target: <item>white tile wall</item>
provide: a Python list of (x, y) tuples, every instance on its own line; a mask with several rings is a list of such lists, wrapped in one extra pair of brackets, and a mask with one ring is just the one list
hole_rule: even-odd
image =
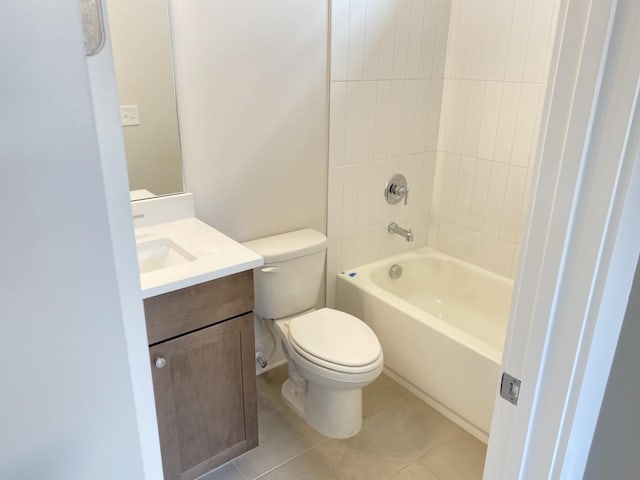
[(522, 235), (531, 171), (547, 77), (549, 60), (559, 0), (451, 0), (451, 11), (448, 35), (434, 191), (428, 237), (430, 245), (504, 275), (513, 276)]
[[(333, 0), (332, 5), (330, 143), (327, 280), (327, 305), (334, 305), (335, 273), (428, 243), (437, 248), (494, 271), (512, 277), (521, 240), (533, 152), (537, 136), (559, 0)], [(383, 199), (383, 187), (390, 176), (398, 171), (406, 175), (409, 182), (409, 205), (388, 206)], [(391, 220), (415, 231), (417, 240), (411, 244), (385, 231)]]
[[(332, 4), (330, 142), (328, 209), (327, 304), (333, 306), (335, 293), (335, 276), (338, 272), (406, 250), (427, 244), (428, 214), (431, 204), (439, 125), (449, 8), (449, 0), (334, 0)], [(387, 205), (382, 191), (389, 178), (398, 171), (407, 177), (410, 191), (408, 205)], [(413, 230), (417, 239), (412, 243), (387, 233), (386, 226), (393, 221)]]

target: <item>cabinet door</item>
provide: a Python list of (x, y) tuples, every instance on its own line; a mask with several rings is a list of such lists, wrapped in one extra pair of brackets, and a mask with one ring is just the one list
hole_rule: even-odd
[(156, 404), (165, 480), (192, 479), (235, 457), (257, 445), (257, 412), (254, 356), (253, 314), (247, 314), (163, 343), (150, 347)]

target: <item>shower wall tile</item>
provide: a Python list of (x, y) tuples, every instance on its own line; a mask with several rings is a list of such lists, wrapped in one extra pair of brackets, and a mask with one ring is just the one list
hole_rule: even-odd
[(529, 33), (532, 17), (532, 12), (534, 0), (520, 0), (514, 3), (514, 7), (511, 22), (511, 33), (508, 46), (505, 69), (504, 81), (522, 82), (529, 37)]
[(392, 74), (394, 79), (401, 79), (410, 78), (406, 75), (410, 33), (411, 11), (411, 0), (396, 0), (396, 22), (394, 47), (393, 66), (393, 70)]
[(368, 0), (366, 3), (366, 14), (364, 54), (363, 77), (366, 80), (376, 80), (378, 77), (378, 69), (380, 50), (381, 33), (383, 26), (383, 0)]
[(453, 227), (453, 223), (448, 222), (444, 220), (441, 220), (438, 226), (437, 238), (436, 243), (436, 248), (442, 251), (450, 252), (452, 247)]
[(356, 232), (367, 232), (371, 221), (371, 217), (372, 191), (373, 183), (372, 179), (373, 175), (373, 171), (369, 164), (361, 164), (357, 173), (358, 188), (357, 207), (356, 212), (357, 216), (356, 227)]
[(439, 130), (438, 146), (438, 150), (459, 154), (461, 151), (464, 134), (464, 119), (466, 114), (469, 92), (470, 81), (466, 80), (453, 79), (445, 81), (443, 85), (442, 102), (442, 106)]
[(422, 194), (420, 209), (421, 214), (427, 223), (430, 223), (430, 211), (434, 195), (435, 169), (437, 152), (428, 152), (423, 156), (422, 165), (422, 184), (420, 189)]
[(400, 141), (400, 155), (406, 155), (415, 152), (415, 145), (419, 136), (418, 132), (416, 131), (418, 94), (418, 85), (417, 80), (407, 80), (405, 83), (401, 118), (402, 118)]
[(458, 172), (457, 195), (456, 199), (454, 221), (458, 225), (468, 225), (470, 212), (471, 208), (472, 192), (475, 170), (475, 158), (462, 156), (460, 160), (459, 172)]
[(480, 248), (480, 261), (479, 265), (484, 268), (491, 270), (496, 271), (498, 262), (497, 258), (498, 256), (498, 238), (490, 235), (482, 234)]
[(516, 129), (515, 122), (517, 117), (518, 101), (520, 97), (521, 87), (520, 83), (504, 83), (501, 104), (496, 134), (496, 140), (493, 153), (493, 160), (497, 162), (509, 163)]
[(345, 155), (344, 164), (357, 164), (360, 160), (360, 145), (362, 118), (363, 88), (363, 82), (347, 82), (346, 91), (345, 128)]
[[(397, 156), (400, 152), (400, 146), (403, 124), (408, 122), (403, 117), (403, 110), (405, 99), (405, 92), (406, 80), (393, 80), (391, 83), (391, 95), (389, 116), (388, 137), (388, 143), (387, 156)], [(407, 98), (406, 101), (408, 103), (416, 100)]]
[[(332, 306), (335, 296), (335, 276), (337, 272), (427, 244), (429, 214), (434, 188), (434, 177), (442, 96), (445, 54), (450, 0), (343, 0), (332, 3), (332, 68), (330, 88), (330, 158), (328, 211), (327, 304)], [(408, 204), (388, 205), (382, 192), (386, 183), (395, 172), (407, 176), (409, 191)], [(404, 227), (413, 229), (416, 240), (410, 243), (387, 232), (387, 225), (394, 221)]]
[(435, 29), (435, 38), (431, 74), (432, 78), (438, 78), (443, 76), (444, 72), (447, 48), (450, 14), (451, 4), (451, 0), (437, 0), (437, 17)]
[(503, 81), (506, 65), (511, 29), (511, 20), (515, 4), (514, 0), (507, 1), (501, 0), (480, 0), (487, 9), (491, 12), (490, 19), (486, 26), (486, 30), (482, 30), (478, 29), (476, 38), (480, 39), (486, 35), (488, 39), (486, 43), (486, 51), (480, 53), (482, 59), (485, 63), (478, 63), (478, 74), (472, 78), (490, 80)]
[(434, 78), (430, 81), (429, 94), (428, 120), (429, 122), (426, 137), (426, 151), (436, 151), (439, 133), (441, 109), (443, 89), (443, 79)]
[(391, 81), (378, 81), (377, 84), (377, 100), (376, 107), (375, 130), (375, 135), (374, 154), (376, 159), (381, 159), (387, 157), (390, 119), (391, 97)]
[(518, 241), (519, 234), (523, 226), (522, 207), (526, 185), (527, 173), (527, 167), (510, 166), (509, 171), (504, 198), (504, 207), (501, 221), (499, 237), (514, 243)]
[(493, 162), (489, 187), (489, 193), (487, 199), (485, 221), (483, 228), (484, 233), (498, 237), (500, 232), (500, 227), (502, 220), (505, 194), (508, 177), (508, 165), (497, 162)]
[[(439, 8), (437, 0), (424, 0), (424, 8), (425, 14), (423, 18), (422, 32), (419, 58), (418, 63), (418, 78), (427, 78), (432, 76), (432, 70), (434, 63), (434, 59), (435, 51), (437, 47), (436, 43), (438, 35), (438, 20)], [(446, 48), (441, 47), (444, 56)]]
[(430, 102), (431, 81), (424, 79), (416, 80), (416, 105), (415, 122), (412, 133), (409, 139), (409, 149), (412, 153), (416, 153), (427, 150), (427, 135), (425, 134), (429, 127), (429, 115), (431, 107)]
[(342, 214), (343, 218), (342, 231), (343, 238), (348, 238), (358, 234), (358, 202), (359, 184), (358, 179), (359, 169), (359, 165), (348, 165), (343, 168), (343, 175), (344, 179), (342, 201)]
[(471, 194), (471, 201), (467, 225), (471, 230), (482, 232), (486, 210), (487, 200), (489, 193), (491, 174), (491, 162), (483, 159), (476, 159), (475, 164), (473, 184)]
[[(495, 146), (502, 99), (503, 87), (503, 82), (487, 81), (483, 83), (485, 84), (482, 114), (478, 125), (474, 126), (479, 130), (479, 139), (477, 157), (485, 159), (492, 159)], [(470, 123), (469, 128), (475, 127)]]
[(483, 108), (485, 104), (485, 98), (486, 82), (471, 82), (470, 87), (467, 105), (466, 114), (460, 118), (465, 118), (464, 129), (464, 133), (461, 152), (463, 155), (477, 157), (479, 148), (481, 131), (481, 125), (483, 114)]
[(328, 177), (328, 195), (327, 232), (328, 242), (334, 242), (339, 241), (343, 236), (342, 232), (343, 216), (343, 200), (344, 178), (343, 168), (338, 168), (330, 166)]
[(513, 276), (525, 221), (528, 195), (547, 79), (553, 38), (559, 5), (558, 0), (451, 0), (451, 5), (444, 73), (433, 195), (429, 220), (428, 241), (430, 245), (504, 275)]
[(391, 79), (393, 71), (395, 42), (396, 30), (396, 8), (397, 0), (382, 0), (382, 11), (381, 28), (378, 33), (379, 37), (379, 44), (378, 56), (379, 60), (378, 67), (378, 79)]
[(420, 78), (420, 62), (422, 43), (422, 37), (425, 33), (423, 29), (425, 20), (425, 0), (412, 0), (411, 4), (409, 34), (407, 51), (406, 74), (406, 78), (415, 79)]
[(511, 164), (528, 167), (531, 163), (533, 152), (538, 135), (538, 131), (544, 99), (545, 86), (539, 84), (522, 84), (522, 88), (518, 108), (518, 112), (513, 146), (510, 159)]
[(550, 39), (552, 39), (555, 31), (559, 9), (560, 0), (548, 0), (544, 1), (536, 1), (533, 8), (525, 66), (524, 71), (524, 79), (529, 82), (546, 83), (548, 74), (548, 64), (553, 43)]
[(360, 158), (362, 162), (371, 163), (375, 157), (375, 139), (376, 119), (377, 85), (377, 81), (364, 81), (363, 86), (362, 99), (360, 145)]

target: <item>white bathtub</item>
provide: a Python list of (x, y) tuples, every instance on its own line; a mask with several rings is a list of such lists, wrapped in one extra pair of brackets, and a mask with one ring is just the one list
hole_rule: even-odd
[[(387, 372), (419, 397), (477, 437), (487, 442), (496, 390), (498, 386), (502, 353), (511, 299), (513, 283), (510, 279), (495, 274), (425, 246), (414, 251), (360, 267), (338, 275), (336, 299), (337, 307), (362, 319), (374, 330), (382, 344)], [(389, 277), (389, 269), (394, 264), (400, 265), (404, 273), (397, 280)]]

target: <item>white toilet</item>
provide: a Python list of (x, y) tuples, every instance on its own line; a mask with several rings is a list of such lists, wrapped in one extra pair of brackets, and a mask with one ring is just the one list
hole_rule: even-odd
[(323, 435), (334, 438), (348, 438), (358, 433), (362, 425), (362, 388), (376, 379), (383, 369), (383, 356), (380, 344), (373, 331), (364, 322), (353, 316), (330, 308), (312, 309), (318, 299), (322, 284), (326, 246), (326, 236), (310, 228), (248, 242), (244, 245), (264, 257), (265, 265), (254, 270), (255, 312), (258, 317), (272, 320), (280, 338), (288, 361), (289, 377), (282, 386), (283, 400), (311, 426)]

